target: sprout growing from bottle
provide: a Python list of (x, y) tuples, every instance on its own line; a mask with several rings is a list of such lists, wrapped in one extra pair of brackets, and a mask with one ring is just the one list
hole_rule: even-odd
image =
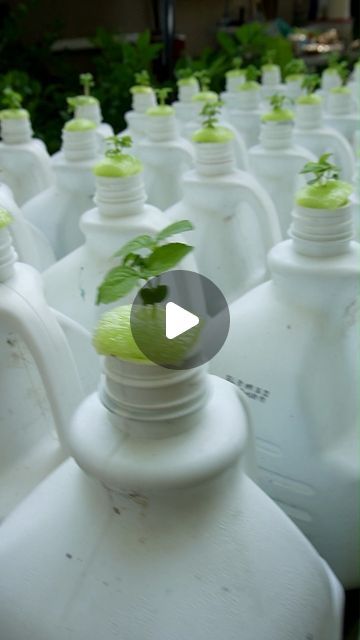
[(140, 86), (150, 86), (150, 77), (148, 71), (144, 70), (134, 74), (135, 85)]
[(306, 73), (306, 66), (305, 62), (301, 59), (297, 58), (295, 58), (289, 62), (285, 67), (285, 74), (286, 76), (297, 75), (301, 75), (305, 73)]
[(304, 77), (304, 78), (301, 85), (301, 88), (305, 89), (306, 93), (310, 95), (317, 89), (320, 83), (320, 79), (318, 75), (316, 74), (309, 74)]
[(198, 71), (194, 74), (197, 79), (198, 79), (200, 86), (202, 92), (208, 91), (210, 86), (210, 77), (207, 71), (203, 70), (200, 71)]
[(132, 139), (130, 135), (126, 135), (121, 137), (115, 136), (106, 137), (105, 141), (108, 148), (105, 152), (105, 156), (111, 158), (118, 158), (123, 154), (123, 150), (132, 146)]
[(245, 72), (245, 76), (246, 82), (256, 82), (259, 76), (260, 76), (260, 72), (257, 68), (257, 67), (253, 65), (249, 65), (246, 69)]
[(329, 159), (332, 154), (330, 153), (325, 153), (320, 156), (318, 162), (307, 162), (304, 166), (300, 173), (303, 174), (313, 174), (314, 177), (308, 181), (308, 184), (318, 185), (322, 185), (326, 184), (330, 181), (337, 180), (339, 177), (339, 170), (338, 166), (330, 162)]
[(167, 97), (168, 97), (171, 92), (171, 88), (167, 87), (163, 87), (163, 88), (156, 89), (155, 92), (158, 102), (160, 106), (165, 106)]
[(267, 50), (265, 54), (263, 59), (264, 65), (273, 65), (274, 63), (275, 58), (276, 54), (275, 50)]
[(218, 123), (221, 107), (223, 104), (223, 102), (219, 100), (219, 101), (212, 103), (206, 103), (200, 113), (203, 118), (202, 127), (208, 129), (212, 129), (216, 127)]
[(186, 80), (194, 76), (194, 72), (193, 71), (190, 67), (185, 67), (187, 68), (182, 68), (177, 70), (176, 72), (176, 76), (178, 80)]
[(79, 77), (80, 83), (83, 88), (83, 93), (86, 97), (91, 95), (91, 89), (95, 84), (93, 76), (91, 73), (81, 73)]
[[(105, 276), (97, 291), (96, 304), (106, 304), (114, 302), (129, 294), (134, 288), (141, 285), (141, 281), (146, 283), (150, 280), (175, 267), (188, 253), (192, 251), (193, 247), (184, 243), (174, 242), (164, 243), (170, 237), (193, 229), (191, 222), (187, 220), (183, 220), (171, 224), (155, 235), (140, 235), (128, 242), (113, 255), (120, 260), (120, 264), (109, 271)], [(164, 285), (159, 285), (139, 290), (144, 305), (155, 305), (162, 302), (168, 294), (168, 288)]]
[(239, 68), (240, 70), (243, 61), (241, 57), (237, 56), (238, 57), (234, 57), (232, 61), (233, 68), (238, 70)]
[(23, 99), (21, 95), (10, 87), (5, 87), (3, 91), (2, 102), (5, 108), (12, 110), (21, 109)]
[(285, 95), (277, 94), (273, 94), (270, 99), (270, 107), (271, 105), (273, 111), (283, 111), (285, 106), (286, 106), (286, 103), (291, 104), (292, 104), (292, 100), (286, 96)]

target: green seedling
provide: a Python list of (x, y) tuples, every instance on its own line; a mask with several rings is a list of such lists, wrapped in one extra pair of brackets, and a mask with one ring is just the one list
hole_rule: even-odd
[(284, 95), (279, 94), (275, 94), (271, 96), (270, 101), (270, 107), (271, 105), (273, 111), (283, 111), (287, 103), (288, 104), (292, 104), (292, 100), (291, 99)]
[(210, 77), (207, 71), (205, 70), (200, 70), (202, 71), (198, 71), (194, 74), (197, 79), (198, 79), (200, 86), (202, 92), (207, 91), (209, 90), (210, 84)]
[(220, 111), (223, 104), (223, 102), (219, 100), (219, 101), (212, 103), (205, 103), (205, 104), (200, 114), (203, 118), (202, 124), (203, 128), (212, 129), (216, 127), (218, 123)]
[(337, 180), (339, 177), (339, 168), (334, 164), (328, 161), (332, 153), (325, 153), (320, 156), (318, 162), (307, 162), (304, 166), (300, 173), (303, 174), (313, 174), (314, 177), (308, 181), (308, 184), (319, 185), (324, 185), (333, 180)]
[(160, 106), (165, 106), (166, 102), (166, 100), (171, 92), (171, 88), (167, 87), (163, 87), (163, 88), (156, 89), (155, 92), (158, 102)]
[(249, 65), (246, 69), (245, 74), (246, 82), (256, 82), (258, 78), (260, 75), (260, 71), (257, 69), (255, 65)]
[(243, 61), (241, 57), (234, 57), (232, 61), (233, 69), (240, 69)]
[(125, 135), (120, 138), (117, 136), (113, 136), (107, 137), (105, 141), (107, 146), (107, 150), (105, 152), (105, 156), (109, 158), (119, 158), (123, 153), (123, 149), (128, 148), (132, 146), (132, 139), (130, 135)]
[(275, 57), (276, 55), (276, 51), (272, 50), (267, 50), (263, 58), (263, 63), (266, 67), (268, 65), (270, 66), (274, 64)]
[(19, 93), (14, 91), (11, 87), (5, 87), (3, 91), (2, 102), (5, 108), (12, 110), (21, 109), (23, 97)]
[(86, 97), (91, 95), (91, 89), (95, 84), (93, 76), (91, 73), (84, 73), (79, 76), (80, 83), (83, 88), (83, 93)]
[(140, 86), (150, 86), (150, 77), (148, 71), (144, 70), (134, 74), (135, 85)]
[(297, 59), (295, 58), (289, 62), (285, 67), (285, 76), (297, 75), (301, 75), (305, 73), (306, 73), (306, 66), (305, 62), (301, 59)]
[[(120, 264), (109, 271), (97, 291), (96, 304), (108, 304), (122, 298), (128, 294), (143, 281), (146, 283), (153, 278), (175, 267), (188, 253), (192, 251), (193, 247), (184, 243), (174, 242), (164, 243), (167, 239), (174, 235), (186, 232), (193, 229), (193, 225), (187, 220), (182, 220), (168, 226), (156, 235), (142, 235), (138, 236), (126, 244), (113, 255), (121, 260)], [(159, 285), (139, 290), (144, 305), (155, 305), (163, 301), (168, 294), (166, 285)]]
[(316, 74), (309, 74), (304, 77), (301, 86), (305, 90), (308, 95), (311, 95), (318, 87), (320, 83), (320, 79), (318, 75)]
[(176, 73), (176, 76), (178, 80), (185, 80), (190, 78), (194, 76), (194, 73), (192, 69), (188, 67), (186, 68), (178, 69)]

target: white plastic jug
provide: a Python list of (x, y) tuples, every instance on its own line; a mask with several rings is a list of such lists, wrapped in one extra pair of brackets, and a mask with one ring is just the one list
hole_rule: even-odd
[(174, 371), (150, 364), (140, 364), (106, 357), (100, 395), (90, 395), (77, 412), (66, 436), (78, 465), (71, 460), (50, 476), (0, 528), (0, 634), (7, 640), (69, 639), (69, 633), (77, 640), (125, 638), (155, 640), (219, 640), (238, 640), (240, 628), (242, 640), (305, 640), (341, 640), (342, 588), (321, 558), (285, 516), (244, 473), (242, 461), (246, 435), (246, 416), (233, 388), (225, 381), (205, 375), (203, 370)]
[(138, 143), (138, 155), (142, 162), (144, 169), (144, 180), (148, 203), (163, 210), (171, 206), (181, 198), (182, 192), (182, 175), (194, 165), (194, 151), (192, 145), (187, 139), (180, 137), (176, 123), (174, 111), (171, 107), (159, 105), (147, 111), (146, 137)]
[(232, 105), (237, 96), (240, 86), (246, 82), (246, 70), (239, 68), (234, 68), (226, 72), (225, 77), (225, 91), (220, 94), (221, 99), (224, 103), (226, 108), (231, 108)]
[[(217, 102), (218, 98), (217, 93), (205, 91), (207, 92), (201, 92), (192, 100), (192, 112), (189, 112), (189, 116), (187, 124), (183, 127), (182, 135), (191, 141), (193, 135), (202, 125), (202, 117), (200, 114), (204, 106), (208, 102)], [(249, 170), (249, 163), (248, 154), (245, 142), (239, 131), (224, 117), (220, 117), (218, 125), (230, 128), (234, 135), (233, 144), (236, 161), (238, 168), (244, 170)], [(212, 94), (213, 98), (209, 98)]]
[[(96, 291), (106, 272), (114, 265), (113, 254), (126, 242), (141, 234), (158, 232), (169, 223), (161, 211), (154, 207), (145, 203), (146, 198), (141, 171), (140, 163), (136, 174), (116, 177), (96, 175), (96, 206), (81, 216), (80, 225), (85, 237), (85, 243), (51, 267), (44, 274), (45, 291), (48, 302), (55, 308), (76, 321), (89, 330), (93, 330), (100, 310), (95, 305)], [(98, 172), (103, 173), (101, 163)]]
[(231, 99), (228, 99), (225, 111), (226, 118), (230, 124), (234, 126), (241, 135), (248, 149), (258, 143), (259, 139), (261, 123), (260, 96), (260, 86), (257, 82), (249, 81), (242, 84), (236, 94), (233, 94)]
[(20, 209), (14, 199), (10, 188), (4, 183), (0, 183), (0, 206), (8, 211), (12, 217), (12, 221), (9, 229), (12, 236), (14, 247), (20, 261), (31, 265), (41, 271), (55, 262), (55, 255), (45, 235), (25, 219)]
[(2, 172), (1, 178), (11, 189), (18, 205), (22, 204), (54, 183), (54, 179), (49, 155), (43, 142), (32, 137), (33, 134), (28, 112), (22, 109), (16, 110), (3, 110), (1, 116), (1, 130), (2, 142), (0, 142), (0, 164)]
[[(253, 176), (237, 169), (230, 139), (223, 142), (195, 142), (196, 156), (196, 168), (184, 175), (183, 182), (184, 197), (181, 201), (166, 211), (166, 216), (171, 220), (190, 219), (195, 229), (188, 234), (189, 241), (195, 248), (194, 253), (199, 272), (213, 281), (221, 290), (229, 302), (237, 298), (246, 291), (267, 278), (266, 256), (269, 249), (281, 239), (281, 234), (277, 214), (271, 199)], [(207, 131), (218, 137), (222, 130), (214, 128)]]
[(114, 135), (114, 131), (110, 124), (104, 122), (99, 101), (93, 96), (79, 96), (80, 99), (75, 109), (75, 118), (80, 119), (88, 119), (95, 123), (96, 127), (96, 133), (98, 141), (98, 147), (99, 153), (103, 153), (106, 149), (106, 138)]
[(316, 157), (304, 147), (295, 144), (293, 140), (294, 123), (290, 120), (274, 120), (261, 123), (260, 143), (249, 149), (249, 157), (250, 169), (259, 182), (272, 198), (278, 215), (282, 234), (285, 235), (289, 226), (291, 213), (293, 206), (295, 192), (305, 181), (298, 173), (307, 161), (315, 161)]
[(261, 67), (261, 91), (263, 100), (267, 101), (272, 95), (284, 93), (284, 86), (281, 82), (281, 70), (278, 64), (266, 64)]
[(76, 366), (64, 334), (53, 314), (43, 299), (41, 276), (30, 266), (20, 263), (15, 263), (16, 257), (8, 230), (0, 221), (0, 444), (0, 520), (6, 516), (33, 488), (65, 458), (66, 450), (61, 448), (55, 429), (61, 433), (70, 419), (73, 412), (84, 395)]
[(360, 527), (358, 510), (360, 470), (358, 450), (359, 396), (359, 341), (356, 321), (359, 295), (360, 245), (352, 240), (352, 219), (351, 204), (337, 210), (312, 209), (296, 206), (290, 231), (291, 239), (277, 245), (270, 251), (269, 258), (272, 280), (256, 288), (237, 301), (231, 308), (230, 333), (224, 346), (212, 363), (212, 371), (230, 380), (250, 396), (249, 409), (256, 435), (260, 485), (295, 522), (330, 565), (346, 588), (360, 585), (358, 550)]
[(137, 144), (147, 134), (145, 133), (147, 120), (146, 111), (150, 108), (156, 106), (157, 102), (154, 90), (150, 87), (135, 86), (131, 88), (132, 102), (132, 109), (125, 113), (124, 117), (127, 125), (127, 128), (120, 135), (130, 135), (133, 142), (133, 152), (137, 154)]
[(324, 116), (326, 124), (334, 128), (345, 137), (356, 152), (356, 144), (355, 140), (356, 134), (360, 127), (360, 115), (355, 102), (352, 97), (350, 89), (346, 87), (340, 87), (329, 92)]
[(56, 177), (56, 184), (27, 203), (23, 208), (23, 212), (26, 218), (46, 235), (58, 259), (67, 254), (82, 244), (84, 237), (79, 227), (79, 222), (81, 214), (92, 206), (95, 189), (95, 182), (92, 169), (99, 158), (95, 124), (89, 120), (75, 120), (68, 121), (63, 130), (63, 143), (62, 150), (53, 161), (53, 167)]
[(199, 83), (196, 77), (192, 76), (187, 78), (183, 78), (177, 81), (178, 93), (178, 99), (172, 103), (172, 108), (174, 109), (176, 118), (179, 126), (179, 130), (181, 135), (184, 127), (188, 121), (193, 112), (191, 105), (192, 105), (192, 98), (199, 93)]
[(355, 169), (355, 156), (350, 144), (346, 138), (334, 128), (329, 126), (324, 126), (321, 100), (316, 96), (305, 96), (296, 103), (294, 138), (295, 143), (304, 146), (317, 157), (328, 152), (332, 152), (335, 162), (341, 170), (341, 175), (344, 180), (351, 181), (354, 179)]
[(303, 81), (305, 76), (302, 74), (292, 74), (285, 77), (284, 93), (290, 100), (295, 101), (305, 92), (302, 86)]
[(355, 65), (352, 75), (347, 85), (351, 91), (352, 97), (358, 108), (359, 108), (360, 104), (360, 60)]

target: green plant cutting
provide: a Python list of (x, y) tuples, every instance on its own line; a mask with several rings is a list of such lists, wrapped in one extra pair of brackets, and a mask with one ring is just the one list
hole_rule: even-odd
[(200, 115), (203, 119), (202, 124), (202, 128), (195, 132), (192, 137), (192, 140), (197, 143), (224, 143), (234, 139), (234, 133), (229, 129), (218, 125), (220, 111), (222, 104), (222, 100), (215, 103), (206, 103), (201, 111)]
[(195, 77), (193, 70), (189, 67), (185, 67), (187, 68), (181, 68), (176, 71), (177, 84), (180, 85), (190, 85), (196, 83), (196, 75)]
[(266, 71), (266, 70), (270, 71), (277, 67), (274, 63), (275, 58), (276, 54), (276, 51), (272, 49), (268, 49), (270, 50), (267, 50), (263, 58), (263, 60), (262, 69)]
[(329, 160), (331, 153), (325, 153), (319, 157), (318, 162), (307, 162), (300, 173), (314, 176), (307, 182), (309, 183), (297, 193), (296, 199), (296, 203), (304, 207), (319, 209), (337, 209), (349, 203), (349, 197), (352, 192), (352, 187), (349, 183), (339, 180), (339, 168)]
[(285, 67), (285, 74), (286, 80), (290, 81), (293, 80), (297, 80), (303, 76), (306, 72), (306, 65), (303, 59), (295, 58), (289, 62)]
[(240, 76), (245, 74), (245, 70), (241, 68), (242, 66), (242, 58), (237, 56), (233, 58), (232, 63), (232, 68), (226, 72), (226, 76), (229, 77), (235, 77)]
[(6, 228), (9, 224), (10, 225), (13, 219), (10, 213), (5, 209), (0, 207), (0, 229)]
[(293, 111), (285, 108), (286, 102), (291, 104), (291, 100), (287, 97), (283, 95), (279, 94), (274, 94), (270, 99), (270, 105), (272, 109), (271, 111), (265, 114), (261, 118), (262, 122), (275, 121), (293, 121), (294, 117)]
[(91, 73), (81, 73), (79, 77), (80, 83), (83, 88), (83, 93), (86, 97), (91, 95), (91, 89), (95, 84), (93, 76)]
[(166, 100), (171, 92), (171, 88), (167, 87), (163, 87), (155, 90), (155, 93), (157, 97), (158, 105), (151, 107), (147, 110), (146, 114), (152, 116), (161, 116), (172, 115), (174, 112), (173, 108), (166, 104)]
[(121, 260), (120, 264), (108, 272), (98, 289), (96, 304), (106, 304), (114, 302), (129, 294), (133, 289), (158, 277), (157, 283), (139, 290), (142, 305), (136, 305), (135, 312), (130, 305), (117, 307), (102, 316), (93, 338), (93, 343), (97, 351), (103, 355), (109, 355), (132, 361), (150, 362), (138, 347), (133, 336), (134, 325), (149, 345), (154, 359), (170, 365), (181, 361), (193, 346), (199, 334), (199, 325), (186, 332), (175, 341), (170, 341), (165, 338), (164, 328), (166, 320), (166, 311), (160, 304), (169, 295), (168, 287), (161, 283), (161, 275), (176, 266), (194, 247), (178, 242), (166, 242), (170, 237), (194, 229), (189, 220), (182, 220), (168, 226), (155, 235), (146, 234), (135, 237), (113, 255)]
[(129, 149), (132, 145), (132, 138), (126, 135), (121, 137), (115, 136), (107, 137), (106, 142), (107, 148), (105, 152), (105, 156), (103, 160), (94, 167), (93, 171), (96, 176), (114, 178), (118, 177), (123, 178), (138, 174), (142, 171), (142, 163), (134, 156), (124, 152), (124, 150)]
[(304, 76), (301, 86), (301, 88), (305, 90), (305, 95), (299, 96), (296, 102), (299, 104), (320, 104), (322, 100), (321, 101), (321, 97), (315, 94), (315, 90), (319, 87), (320, 83), (320, 77), (316, 74), (308, 74)]
[(258, 82), (257, 83), (257, 79), (260, 75), (260, 72), (255, 65), (249, 65), (245, 70), (245, 82), (240, 85), (238, 89), (241, 91), (259, 90), (260, 86)]
[(29, 115), (27, 110), (21, 108), (23, 99), (20, 93), (16, 92), (10, 87), (4, 87), (2, 94), (2, 103), (5, 108), (0, 113), (1, 119), (24, 119)]

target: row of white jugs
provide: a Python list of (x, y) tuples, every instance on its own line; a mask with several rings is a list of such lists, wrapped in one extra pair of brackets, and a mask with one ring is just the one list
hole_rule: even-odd
[[(183, 199), (168, 215), (147, 203), (141, 172), (121, 179), (95, 175), (96, 205), (80, 218), (86, 242), (44, 272), (45, 302), (41, 277), (32, 267), (15, 262), (7, 227), (0, 230), (1, 394), (0, 514), (5, 518), (0, 531), (1, 577), (0, 631), (4, 640), (86, 638), (141, 637), (183, 640), (185, 635), (198, 639), (238, 638), (240, 624), (244, 639), (340, 639), (342, 592), (337, 579), (283, 512), (287, 513), (331, 566), (346, 588), (359, 585), (356, 548), (358, 539), (357, 496), (359, 473), (355, 442), (357, 341), (355, 327), (359, 245), (351, 240), (352, 212), (349, 205), (338, 216), (348, 232), (329, 226), (335, 215), (322, 211), (322, 238), (297, 235), (303, 211), (298, 206), (290, 240), (283, 242), (274, 203), (256, 178), (238, 168), (233, 141), (209, 144), (196, 143), (192, 151), (195, 168), (183, 176)], [(199, 270), (221, 287), (231, 304), (231, 330), (226, 344), (211, 365), (212, 372), (227, 378), (238, 388), (200, 369), (180, 372), (106, 358), (100, 392), (90, 395), (71, 418), (83, 397), (98, 385), (99, 361), (90, 344), (90, 335), (100, 314), (94, 306), (95, 289), (112, 263), (111, 254), (138, 233), (156, 232), (178, 217), (191, 219), (196, 227), (191, 238)], [(54, 163), (62, 161), (75, 189), (86, 172), (83, 159), (66, 157), (66, 150), (96, 149), (86, 168), (98, 161), (93, 126), (64, 133), (64, 148)], [(9, 190), (3, 187), (1, 203), (13, 213), (12, 237), (23, 262), (30, 249), (21, 232), (34, 232), (16, 207)], [(251, 430), (255, 433), (258, 468), (256, 480), (283, 510), (279, 510), (244, 472), (250, 469)], [(288, 182), (289, 154), (280, 147), (275, 156), (284, 154), (282, 190), (296, 190), (295, 178)], [(292, 125), (263, 124), (271, 134), (286, 129), (291, 148)], [(64, 236), (67, 218), (56, 213), (57, 231)], [(49, 224), (56, 205), (48, 204), (45, 209)], [(302, 148), (298, 168), (311, 156)], [(72, 460), (58, 466), (70, 453), (82, 470)], [(51, 189), (61, 198), (59, 183)], [(182, 267), (195, 269), (190, 259)], [(42, 256), (41, 243), (32, 243)], [(245, 404), (241, 389), (250, 396)]]

